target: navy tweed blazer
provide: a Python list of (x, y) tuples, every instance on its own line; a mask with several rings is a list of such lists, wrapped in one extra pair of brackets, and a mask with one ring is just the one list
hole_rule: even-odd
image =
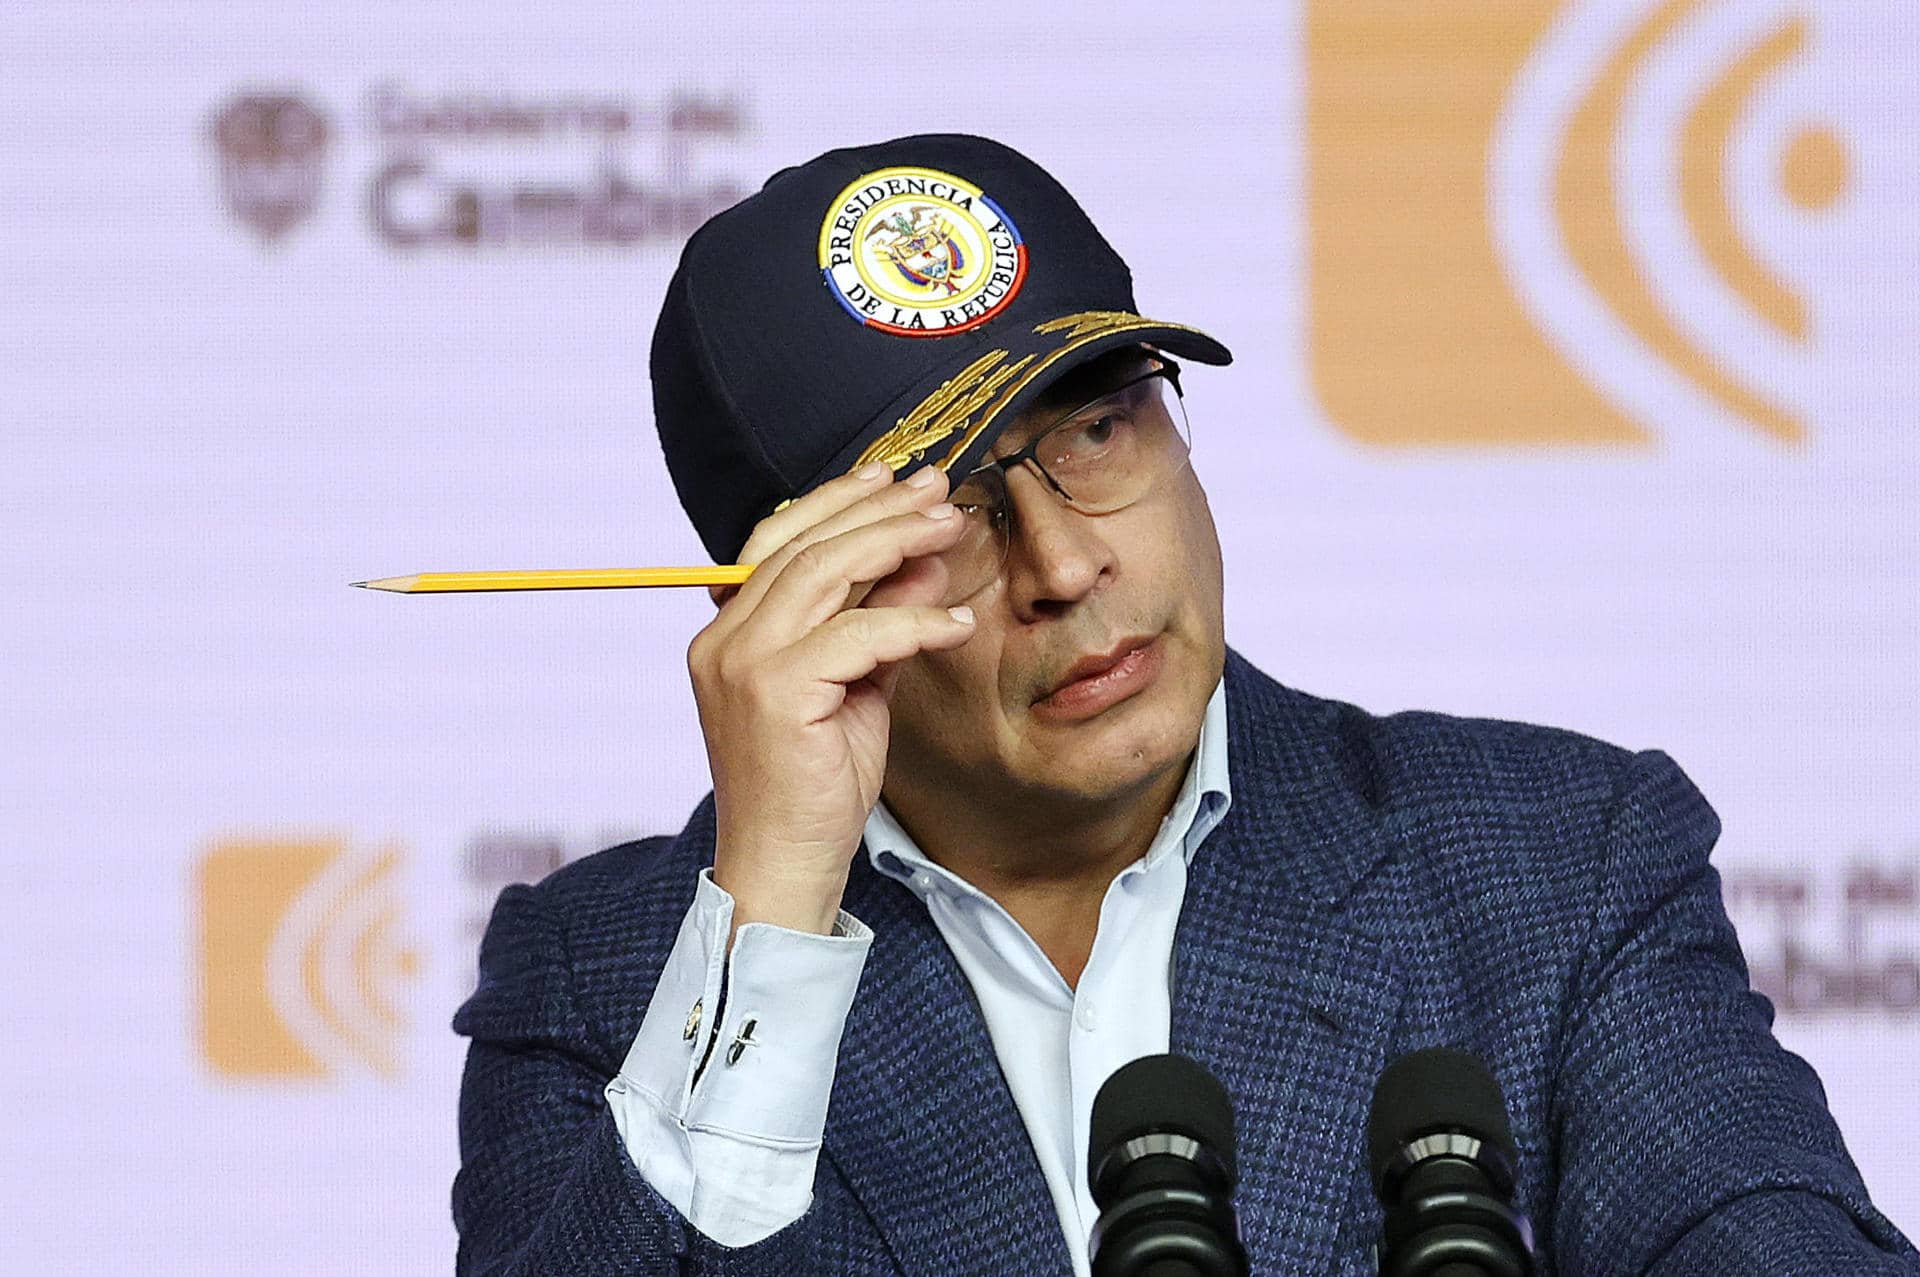
[[(1382, 716), (1282, 687), (1230, 651), (1227, 663), (1232, 810), (1194, 857), (1175, 946), (1170, 1046), (1212, 1069), (1235, 1099), (1243, 1177), (1236, 1204), (1255, 1274), (1366, 1274), (1382, 1218), (1366, 1179), (1363, 1128), (1374, 1080), (1391, 1056), (1426, 1045), (1457, 1044), (1488, 1061), (1508, 1100), (1521, 1163), (1520, 1203), (1533, 1219), (1549, 1274), (1920, 1273), (1920, 1257), (1871, 1203), (1808, 1066), (1773, 1040), (1769, 1004), (1753, 992), (1707, 856), (1720, 828), (1712, 810), (1671, 759), (1548, 728), (1427, 713)], [(876, 933), (843, 1040), (809, 1213), (752, 1247), (723, 1249), (699, 1234), (642, 1180), (624, 1150), (601, 1092), (627, 1052), (713, 844), (710, 798), (678, 836), (622, 844), (502, 893), (480, 949), (480, 985), (453, 1022), (471, 1040), (460, 1101), (461, 1166), (452, 1191), (460, 1273), (481, 1274), (1068, 1274), (1066, 1241), (969, 987), (923, 905), (857, 857), (844, 905)]]

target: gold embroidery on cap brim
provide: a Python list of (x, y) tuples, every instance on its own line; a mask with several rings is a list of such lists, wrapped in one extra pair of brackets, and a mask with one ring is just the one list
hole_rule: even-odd
[(937, 464), (948, 470), (1009, 403), (1062, 358), (1096, 340), (1116, 333), (1146, 329), (1177, 329), (1204, 336), (1189, 326), (1154, 321), (1129, 312), (1092, 311), (1063, 316), (1034, 326), (1038, 334), (1064, 334), (1064, 344), (1042, 358), (1030, 354), (1003, 366), (1010, 352), (998, 348), (981, 356), (939, 387), (864, 450), (849, 469), (849, 473), (875, 460), (883, 460), (897, 472), (979, 415)]
[(1066, 332), (1066, 342), (1025, 372), (965, 433), (938, 464), (943, 470), (949, 469), (993, 421), (1004, 407), (1062, 358), (1089, 343), (1115, 333), (1144, 329), (1178, 329), (1198, 334), (1198, 330), (1182, 325), (1162, 323), (1127, 312), (1093, 311), (1065, 316), (1036, 325), (1034, 332), (1046, 334)]
[(1002, 367), (1010, 352), (997, 348), (986, 353), (944, 383), (907, 414), (899, 418), (895, 426), (873, 441), (858, 457), (849, 470), (855, 470), (877, 459), (898, 471), (964, 425), (1006, 383), (1035, 359), (1030, 354)]
[(1064, 333), (1066, 341), (1074, 341), (1088, 335), (1103, 335), (1112, 331), (1119, 331), (1144, 324), (1159, 327), (1180, 327), (1179, 325), (1161, 324), (1130, 312), (1091, 311), (1064, 316), (1037, 324), (1033, 330), (1037, 333)]

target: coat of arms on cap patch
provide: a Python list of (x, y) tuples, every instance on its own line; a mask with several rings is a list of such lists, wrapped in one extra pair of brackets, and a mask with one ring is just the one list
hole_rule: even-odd
[(827, 287), (849, 315), (867, 326), (903, 336), (943, 336), (972, 328), (995, 316), (1017, 294), (1027, 269), (1026, 247), (1011, 220), (979, 187), (939, 170), (895, 166), (867, 174), (847, 186), (829, 208), (819, 239), (819, 259)]

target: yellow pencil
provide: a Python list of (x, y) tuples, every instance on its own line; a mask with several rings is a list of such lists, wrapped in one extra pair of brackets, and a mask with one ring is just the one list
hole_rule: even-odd
[(744, 582), (753, 570), (753, 564), (596, 569), (496, 571), (425, 573), (349, 583), (358, 587), (404, 593), (734, 585)]

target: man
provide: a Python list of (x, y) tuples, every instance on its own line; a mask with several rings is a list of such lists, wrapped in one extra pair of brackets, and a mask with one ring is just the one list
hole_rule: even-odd
[(1178, 361), (1228, 362), (1213, 338), (1136, 314), (1127, 269), (1066, 191), (1024, 156), (979, 138), (938, 135), (834, 152), (782, 174), (692, 237), (670, 286), (651, 355), (658, 429), (681, 500), (716, 560), (758, 564), (688, 649), (714, 788), (679, 835), (616, 847), (501, 897), (481, 952), (481, 985), (454, 1022), (471, 1039), (454, 1205), (465, 1273), (1083, 1273), (1094, 1212), (1082, 1174), (1092, 1095), (1127, 1060), (1169, 1049), (1200, 1059), (1234, 1097), (1240, 1145), (1239, 1219), (1255, 1273), (1362, 1272), (1380, 1229), (1362, 1151), (1365, 1108), (1382, 1065), (1412, 1048), (1451, 1043), (1486, 1059), (1506, 1095), (1520, 1154), (1519, 1201), (1541, 1236), (1545, 1272), (1920, 1272), (1914, 1251), (1870, 1203), (1807, 1066), (1777, 1046), (1747, 978), (1707, 860), (1718, 821), (1673, 762), (1545, 728), (1414, 713), (1383, 718), (1282, 687), (1225, 648), (1219, 544), (1188, 446)]

